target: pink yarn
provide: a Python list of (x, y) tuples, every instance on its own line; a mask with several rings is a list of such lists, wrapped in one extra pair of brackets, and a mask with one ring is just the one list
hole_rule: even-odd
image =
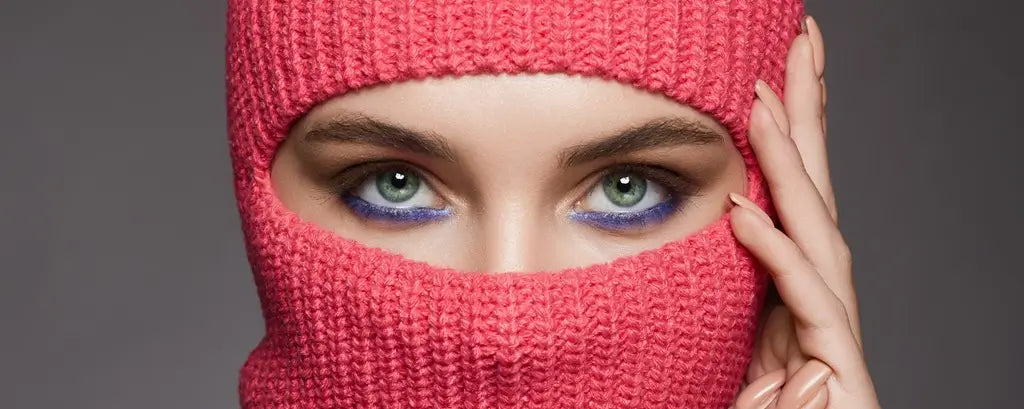
[(300, 219), (281, 204), (270, 185), (269, 163), (291, 125), (313, 106), (349, 91), (377, 84), (451, 75), (560, 72), (605, 78), (663, 94), (711, 115), (727, 127), (748, 164), (748, 197), (770, 209), (764, 182), (745, 140), (754, 84), (758, 77), (780, 91), (788, 43), (798, 34), (804, 5), (798, 0), (488, 0), (229, 0), (227, 46), (227, 97), (231, 154), (238, 205), (267, 331), (241, 370), (239, 393), (243, 408), (724, 408), (731, 404), (750, 358), (767, 277), (732, 235), (726, 216), (683, 240), (605, 264), (553, 272), (482, 274), (439, 268), (361, 245)]

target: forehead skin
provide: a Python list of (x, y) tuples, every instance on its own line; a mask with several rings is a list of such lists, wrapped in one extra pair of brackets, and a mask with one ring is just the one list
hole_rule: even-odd
[[(373, 116), (418, 129), (425, 129), (444, 136), (450, 144), (481, 156), (465, 157), (461, 160), (488, 161), (496, 154), (506, 159), (526, 152), (528, 157), (535, 157), (536, 151), (557, 153), (559, 149), (588, 141), (611, 130), (648, 119), (660, 117), (683, 117), (692, 119), (728, 138), (726, 129), (709, 116), (661, 95), (648, 92), (623, 84), (591, 77), (571, 76), (563, 74), (530, 74), (508, 75), (504, 74), (437, 78), (378, 85), (356, 91), (328, 101), (312, 109), (290, 134), (301, 134), (315, 124), (330, 120), (344, 112), (372, 112)], [(501, 144), (506, 149), (487, 149), (495, 143)]]

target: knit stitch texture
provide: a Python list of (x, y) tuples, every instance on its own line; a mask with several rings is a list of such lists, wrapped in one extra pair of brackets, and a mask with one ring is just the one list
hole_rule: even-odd
[(275, 196), (269, 174), (272, 157), (294, 122), (315, 105), (354, 90), (379, 84), (451, 75), (558, 73), (599, 77), (659, 93), (711, 115), (727, 128), (747, 164), (747, 196), (771, 210), (763, 179), (746, 139), (754, 82), (758, 77), (780, 92), (788, 44), (798, 33), (804, 4), (794, 0), (228, 0), (227, 93), (230, 148), (237, 200), (249, 259), (260, 298), (267, 331), (240, 371), (239, 394), (242, 408), (667, 408), (722, 409), (731, 404), (749, 362), (767, 277), (732, 235), (727, 215), (687, 238), (609, 263), (559, 271), (488, 274), (456, 271), (432, 266), (354, 242), (296, 217)]

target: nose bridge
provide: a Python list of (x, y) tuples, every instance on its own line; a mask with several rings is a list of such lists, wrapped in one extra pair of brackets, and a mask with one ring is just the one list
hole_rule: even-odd
[(499, 200), (486, 208), (481, 224), (483, 245), (483, 256), (480, 262), (482, 271), (494, 273), (530, 271), (538, 269), (541, 260), (544, 229), (543, 223), (538, 223), (540, 208), (527, 198), (519, 198), (515, 200), (507, 199)]
[(498, 203), (487, 208), (482, 222), (483, 254), (482, 267), (483, 271), (493, 273), (520, 271), (526, 270), (531, 263), (529, 253), (529, 245), (532, 226), (528, 221), (530, 212), (527, 206), (521, 203)]
[[(529, 122), (516, 122), (515, 126), (505, 127), (500, 121), (480, 132), (488, 132), (501, 137), (486, 139), (480, 138), (463, 144), (464, 151), (469, 151), (467, 165), (473, 169), (472, 178), (476, 188), (475, 207), (475, 237), (479, 242), (472, 247), (477, 250), (475, 264), (478, 270), (493, 273), (534, 271), (543, 267), (545, 256), (551, 252), (543, 247), (545, 232), (553, 228), (551, 221), (551, 198), (543, 187), (551, 179), (552, 159), (542, 152), (555, 152), (557, 147), (551, 138), (526, 137), (550, 133), (549, 127), (534, 125)], [(493, 109), (505, 109), (503, 103)], [(502, 117), (502, 112), (495, 112), (496, 117)]]

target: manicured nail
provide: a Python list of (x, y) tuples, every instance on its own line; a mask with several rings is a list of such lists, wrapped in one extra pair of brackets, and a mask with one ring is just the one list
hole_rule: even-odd
[(766, 409), (770, 407), (774, 407), (773, 405), (777, 400), (781, 392), (777, 391), (765, 398), (763, 402), (755, 409)]
[[(771, 103), (774, 93), (771, 88), (767, 83), (762, 80), (757, 80), (754, 84), (754, 94), (768, 107), (769, 111), (772, 107)], [(772, 111), (772, 116), (776, 115)]]
[(803, 365), (786, 383), (786, 387), (779, 396), (779, 407), (786, 408), (803, 408), (805, 404), (811, 403), (817, 396), (827, 380), (833, 373), (832, 369), (826, 364), (816, 359), (812, 359)]
[(820, 28), (815, 19), (811, 16), (807, 16), (805, 19), (806, 30), (805, 31), (808, 35), (813, 48), (813, 52), (815, 72), (818, 77), (822, 77), (825, 67), (825, 58), (823, 37)]
[(785, 382), (786, 369), (779, 369), (768, 373), (755, 380), (749, 385), (743, 389), (737, 397), (735, 405), (735, 409), (763, 409), (770, 405), (776, 398), (780, 392), (780, 389)]
[(819, 387), (818, 391), (811, 399), (811, 400), (804, 404), (800, 409), (825, 409), (828, 403), (828, 398), (829, 396), (827, 386), (823, 384)]
[(764, 100), (768, 93), (771, 90), (767, 83), (760, 79), (757, 79), (755, 83), (755, 93), (760, 99)]
[(772, 219), (755, 203), (742, 195), (735, 193), (729, 193), (730, 200), (736, 205), (748, 210), (752, 211), (759, 216), (760, 219), (770, 226), (774, 226)]

